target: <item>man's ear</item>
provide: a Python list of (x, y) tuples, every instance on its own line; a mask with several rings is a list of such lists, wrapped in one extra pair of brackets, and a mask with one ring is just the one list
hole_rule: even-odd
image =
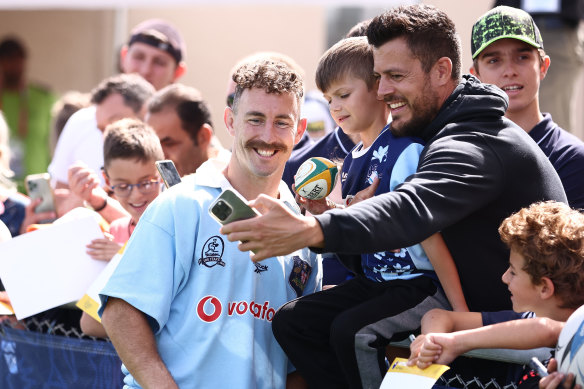
[(197, 142), (198, 146), (204, 148), (208, 147), (209, 143), (210, 143), (213, 136), (213, 130), (211, 126), (209, 124), (205, 123), (200, 128), (197, 134)]
[(234, 114), (233, 110), (229, 107), (226, 107), (224, 111), (224, 122), (228, 131), (229, 132), (231, 136), (235, 136), (235, 131), (233, 127), (234, 119)]
[(553, 297), (555, 292), (555, 288), (553, 283), (551, 279), (548, 277), (542, 277), (541, 282), (538, 286), (541, 300), (542, 299), (548, 299)]
[(177, 66), (175, 70), (174, 75), (173, 81), (176, 81), (186, 73), (187, 67), (186, 63), (183, 61), (181, 61)]
[(124, 67), (125, 58), (126, 58), (128, 51), (128, 46), (124, 44), (120, 50), (120, 60), (119, 64), (122, 71), (125, 72)]
[(470, 74), (476, 77), (478, 77), (478, 73), (475, 68), (473, 64), (469, 69)]
[(294, 144), (296, 145), (301, 139), (307, 127), (307, 119), (305, 118), (301, 118), (298, 123), (297, 127), (297, 131)]
[(440, 57), (433, 66), (431, 71), (433, 79), (437, 84), (435, 85), (443, 85), (451, 81), (452, 71), (452, 62), (450, 58), (446, 57)]
[(101, 172), (105, 182), (108, 187), (110, 187), (111, 186), (109, 181), (109, 177), (107, 176), (106, 171), (102, 168)]
[(546, 55), (540, 63), (540, 80), (543, 80), (547, 74), (548, 71), (551, 64), (551, 60), (549, 56)]

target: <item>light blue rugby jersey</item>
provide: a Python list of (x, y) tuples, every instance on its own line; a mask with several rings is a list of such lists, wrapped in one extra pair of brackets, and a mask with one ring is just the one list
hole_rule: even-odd
[[(180, 388), (284, 388), (289, 368), (287, 358), (272, 334), (271, 321), (276, 310), (284, 303), (301, 295), (313, 293), (321, 288), (322, 271), (319, 257), (305, 248), (287, 256), (269, 258), (256, 264), (251, 261), (249, 252), (239, 252), (236, 242), (232, 243), (219, 233), (220, 225), (208, 214), (208, 207), (223, 189), (231, 186), (212, 160), (201, 166), (193, 178), (173, 187), (159, 196), (142, 216), (128, 244), (120, 264), (100, 295), (102, 303), (110, 296), (123, 299), (147, 315), (155, 335), (160, 355)], [(295, 206), (294, 200), (286, 185), (281, 181), (280, 198)], [(139, 387), (124, 366), (126, 387)]]

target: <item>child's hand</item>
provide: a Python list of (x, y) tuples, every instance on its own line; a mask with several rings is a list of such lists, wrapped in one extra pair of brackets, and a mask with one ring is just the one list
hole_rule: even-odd
[(423, 336), (418, 336), (410, 346), (412, 354), (408, 363), (410, 365), (416, 364), (419, 368), (424, 369), (434, 363), (443, 364), (448, 364), (464, 352), (459, 346), (456, 341), (456, 337), (452, 334), (448, 333), (434, 333)]
[(555, 388), (566, 389), (570, 388), (577, 389), (582, 389), (582, 385), (576, 385), (572, 387), (574, 383), (574, 375), (571, 373), (566, 375), (557, 371), (557, 362), (553, 357), (549, 363), (547, 367), (549, 373), (550, 373), (547, 377), (543, 377), (539, 382), (539, 388), (542, 389), (557, 389)]
[(433, 363), (438, 360), (442, 352), (442, 348), (438, 345), (434, 343), (432, 339), (427, 335), (419, 335), (410, 345), (411, 354), (407, 364), (411, 366), (416, 365), (421, 369), (424, 369), (428, 367)]
[(96, 239), (86, 246), (88, 248), (87, 253), (89, 255), (94, 259), (98, 260), (107, 261), (109, 262), (113, 257), (119, 251), (122, 246), (107, 237), (100, 239)]
[[(309, 212), (313, 215), (317, 215), (321, 214), (330, 209), (337, 208), (336, 204), (331, 200), (327, 198), (316, 200), (311, 200), (300, 196), (300, 195), (296, 194), (295, 199), (298, 205)], [(293, 190), (295, 189), (293, 184), (292, 186)]]

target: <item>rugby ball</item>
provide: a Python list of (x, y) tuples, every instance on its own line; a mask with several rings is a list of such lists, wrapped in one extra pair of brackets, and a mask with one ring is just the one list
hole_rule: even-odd
[(584, 306), (581, 306), (570, 316), (560, 334), (556, 348), (555, 357), (558, 363), (558, 371), (566, 374), (570, 373), (574, 374), (576, 384), (584, 385)]
[(312, 200), (316, 200), (324, 198), (329, 195), (334, 188), (338, 172), (337, 166), (331, 161), (325, 158), (319, 157), (314, 157), (307, 160), (300, 165), (294, 178), (295, 190), (301, 197)]

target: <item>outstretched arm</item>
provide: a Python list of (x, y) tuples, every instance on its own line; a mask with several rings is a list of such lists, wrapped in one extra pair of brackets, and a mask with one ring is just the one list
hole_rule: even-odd
[(545, 318), (515, 320), (496, 324), (452, 333), (431, 333), (426, 335), (422, 345), (418, 347), (419, 351), (417, 357), (412, 355), (410, 364), (416, 363), (421, 368), (425, 368), (433, 363), (447, 364), (463, 353), (476, 349), (483, 348), (529, 349), (541, 347), (554, 347), (564, 323)]
[(229, 223), (221, 228), (221, 233), (226, 235), (229, 241), (241, 241), (238, 247), (242, 251), (253, 250), (252, 261), (258, 261), (278, 255), (285, 255), (307, 246), (316, 247), (322, 247), (324, 243), (323, 234), (319, 224), (314, 217), (295, 214), (285, 204), (266, 195), (262, 195), (247, 204), (257, 209), (262, 215), (250, 219)]
[(123, 300), (109, 297), (108, 301), (102, 316), (102, 323), (119, 356), (136, 381), (144, 388), (178, 388), (174, 380), (158, 353), (153, 332), (144, 314)]

